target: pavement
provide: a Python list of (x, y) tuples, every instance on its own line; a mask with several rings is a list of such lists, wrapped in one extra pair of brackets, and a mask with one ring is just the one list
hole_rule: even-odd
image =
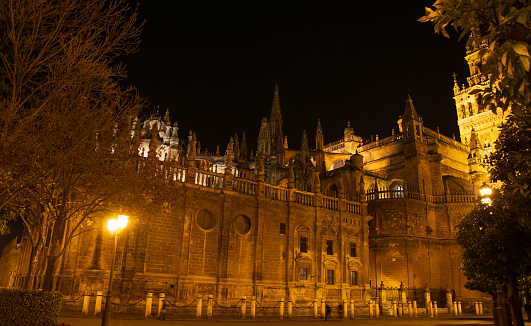
[[(314, 319), (310, 317), (301, 317), (295, 316), (291, 319), (282, 319), (267, 317), (258, 317), (255, 319), (240, 319), (233, 316), (216, 316), (212, 319), (203, 318), (199, 319), (181, 316), (168, 316), (168, 320), (149, 319), (145, 319), (138, 315), (114, 315), (111, 321), (111, 326), (200, 326), (204, 325), (239, 326), (244, 326), (249, 325), (256, 326), (275, 325), (280, 324), (288, 326), (303, 326), (338, 325), (388, 326), (431, 325), (435, 326), (458, 325), (466, 325), (470, 326), (481, 325), (494, 325), (492, 315), (480, 316), (463, 314), (463, 316), (443, 315), (436, 317), (429, 317), (426, 315), (421, 315), (417, 317), (402, 317), (382, 316), (379, 318), (370, 318), (366, 316), (361, 316), (350, 319), (343, 320), (336, 316), (332, 316), (327, 322), (322, 319)], [(80, 312), (75, 314), (62, 314), (59, 318), (59, 325), (63, 324), (73, 326), (97, 326), (101, 325), (101, 317), (80, 316)], [(526, 321), (525, 325), (531, 325), (531, 321)]]

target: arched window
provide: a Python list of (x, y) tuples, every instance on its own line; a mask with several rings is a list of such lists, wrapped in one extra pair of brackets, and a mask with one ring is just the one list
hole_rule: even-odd
[(391, 198), (404, 198), (404, 189), (403, 185), (399, 183), (395, 183), (394, 185), (393, 183), (390, 189), (391, 189)]

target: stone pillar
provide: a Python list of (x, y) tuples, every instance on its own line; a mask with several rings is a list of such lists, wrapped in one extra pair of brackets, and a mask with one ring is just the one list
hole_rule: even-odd
[(426, 283), (424, 291), (425, 303), (427, 313), (428, 311), (429, 304), (431, 301), (431, 292)]
[(95, 308), (95, 312), (94, 314), (95, 316), (100, 313), (101, 313), (102, 299), (103, 292), (101, 291), (97, 291), (96, 302)]
[(201, 318), (202, 312), (202, 298), (203, 297), (199, 296), (197, 298), (196, 314), (196, 318)]
[(437, 318), (438, 314), (438, 310), (437, 301), (433, 301), (433, 306), (434, 314)]
[(378, 318), (380, 317), (380, 307), (376, 302), (375, 307), (375, 317)]
[(146, 303), (145, 318), (151, 316), (152, 304), (152, 293), (147, 293)]
[(393, 300), (392, 303), (393, 317), (398, 317), (397, 302), (396, 300)]
[(416, 318), (418, 313), (417, 307), (417, 303), (415, 299), (413, 302), (413, 313)]
[(325, 316), (325, 300), (321, 298), (321, 318), (324, 318)]
[(458, 313), (457, 302), (454, 301), (453, 304), (454, 315), (457, 316), (458, 316)]
[(343, 316), (342, 316), (345, 320), (348, 316), (348, 307), (347, 300), (343, 300)]
[(404, 282), (401, 282), (399, 290), (399, 294), (400, 302), (402, 305), (403, 307), (406, 303), (407, 305), (407, 291), (404, 286), (403, 283)]
[(251, 301), (251, 318), (254, 319), (256, 318), (256, 297), (254, 296), (252, 296)]
[(208, 319), (212, 319), (213, 303), (213, 295), (211, 294), (208, 295), (207, 310), (207, 317)]
[(314, 299), (313, 304), (313, 318), (316, 319), (318, 318), (318, 303), (317, 299)]
[(350, 318), (354, 318), (355, 312), (354, 300), (351, 300), (350, 303)]
[(293, 302), (292, 302), (290, 298), (288, 301), (288, 308), (287, 306), (288, 310), (287, 312), (288, 316), (288, 319), (291, 319), (292, 317)]
[(459, 300), (457, 303), (458, 311), (458, 313), (461, 317), (462, 313), (462, 308), (461, 303)]
[(429, 315), (430, 317), (434, 317), (433, 309), (432, 304), (434, 304), (430, 301), (427, 306), (429, 310)]
[(159, 301), (158, 308), (157, 317), (160, 318), (163, 312), (163, 310), (165, 303), (165, 293), (159, 293)]
[(84, 315), (84, 316), (88, 315), (89, 306), (90, 300), (90, 292), (86, 291), (84, 293), (83, 304), (82, 311), (82, 315)]
[(479, 305), (477, 301), (473, 304), (475, 304), (475, 314), (478, 315), (479, 315)]
[[(452, 294), (450, 287), (447, 284), (446, 293), (446, 306), (447, 306), (449, 310), (451, 306), (453, 301)], [(450, 314), (450, 311), (449, 312)]]
[(382, 281), (380, 286), (378, 290), (379, 298), (380, 298), (379, 305), (381, 310), (383, 315), (386, 308), (387, 308), (386, 295), (386, 290), (383, 281)]
[(482, 302), (479, 302), (479, 313), (480, 315), (484, 315), (483, 310), (483, 306)]
[(279, 318), (282, 319), (283, 319), (284, 309), (284, 298), (282, 298), (280, 299), (279, 310)]
[(369, 317), (371, 318), (375, 316), (374, 310), (374, 306), (377, 305), (373, 302), (375, 301), (370, 301), (369, 304)]
[(413, 315), (412, 302), (410, 301), (408, 301), (408, 311), (409, 317), (412, 317)]
[(246, 296), (243, 296), (242, 300), (240, 301), (242, 302), (241, 307), (241, 318), (244, 319), (246, 318)]

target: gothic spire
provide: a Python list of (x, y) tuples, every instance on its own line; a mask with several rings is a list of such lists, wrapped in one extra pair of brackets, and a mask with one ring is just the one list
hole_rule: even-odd
[(408, 99), (407, 97), (405, 109), (402, 118), (404, 122), (412, 120), (414, 120), (418, 121), (419, 119), (418, 115), (413, 104), (413, 100), (411, 98), (409, 94), (408, 95)]
[(278, 84), (275, 84), (274, 95), (270, 118), (271, 142), (271, 155), (278, 155), (282, 151), (284, 138), (283, 131), (283, 123), (281, 114), (279, 97)]
[(318, 123), (316, 133), (316, 150), (321, 151), (323, 150), (324, 144), (324, 136), (323, 136), (321, 124), (320, 119), (318, 119)]

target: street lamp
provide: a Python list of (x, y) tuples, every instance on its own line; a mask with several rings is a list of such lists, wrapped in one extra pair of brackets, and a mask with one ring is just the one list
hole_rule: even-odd
[(111, 310), (111, 296), (113, 276), (114, 266), (116, 255), (117, 247), (117, 243), (118, 233), (126, 227), (128, 220), (128, 216), (124, 215), (120, 215), (115, 219), (110, 219), (108, 222), (108, 228), (110, 232), (114, 235), (114, 245), (113, 256), (111, 265), (108, 290), (107, 292), (104, 310), (102, 320), (102, 326), (110, 326)]
[(483, 183), (479, 190), (480, 192), (481, 203), (485, 204), (490, 206), (492, 202), (490, 196), (492, 193), (492, 188), (491, 188), (485, 183)]

